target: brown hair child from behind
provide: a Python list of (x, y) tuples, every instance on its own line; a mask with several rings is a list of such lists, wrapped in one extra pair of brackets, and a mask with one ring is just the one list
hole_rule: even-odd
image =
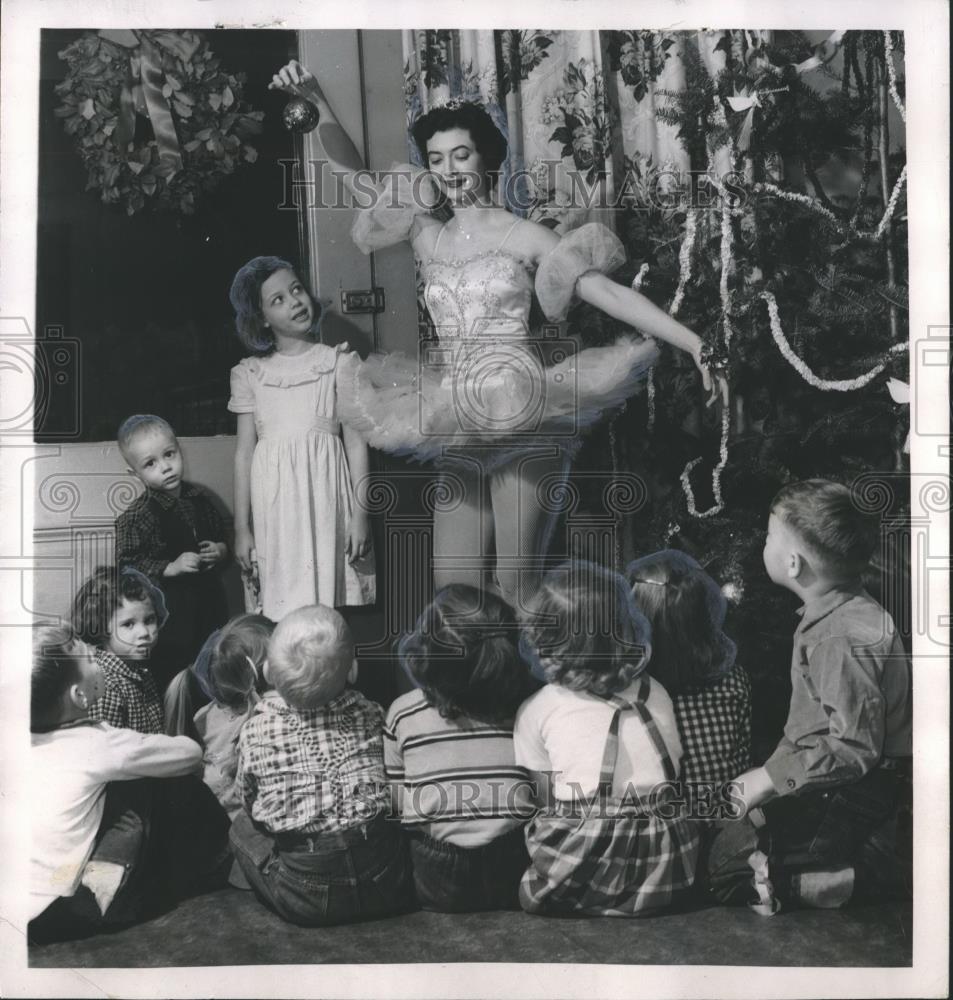
[(385, 764), (401, 820), (408, 834), (417, 896), (423, 908), (450, 912), (518, 908), (518, 885), (529, 862), (522, 829), (535, 810), (524, 770), (516, 765), (513, 742), (513, 721), (520, 704), (538, 687), (519, 655), (519, 627), (511, 607), (497, 595), (460, 583), (441, 588), (419, 617), (414, 630), (400, 641), (398, 649), (401, 664), (418, 689), (401, 696), (390, 707), (384, 733)]

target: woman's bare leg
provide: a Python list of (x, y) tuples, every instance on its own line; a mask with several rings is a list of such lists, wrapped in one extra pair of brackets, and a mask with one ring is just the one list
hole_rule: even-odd
[(493, 474), (490, 485), (497, 554), (496, 575), (502, 595), (520, 615), (535, 591), (544, 568), (544, 561), (558, 514), (551, 504), (545, 506), (540, 503), (540, 495), (554, 497), (554, 488), (566, 480), (570, 462), (563, 453), (553, 454), (550, 448), (534, 456), (530, 454), (516, 460)]
[(481, 589), (485, 584), (493, 535), (493, 518), (487, 481), (482, 464), (478, 459), (472, 459), (466, 467), (457, 464), (442, 473), (434, 488), (432, 503), (434, 511), (433, 548), (433, 571), (435, 588), (439, 589), (451, 583), (465, 583)]

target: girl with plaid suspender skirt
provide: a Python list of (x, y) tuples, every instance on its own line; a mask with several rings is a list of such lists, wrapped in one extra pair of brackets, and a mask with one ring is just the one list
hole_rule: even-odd
[(538, 677), (549, 684), (520, 707), (514, 733), (517, 760), (536, 780), (539, 811), (525, 831), (531, 863), (520, 885), (520, 903), (528, 912), (631, 916), (658, 912), (688, 896), (694, 880), (699, 843), (697, 824), (685, 817), (676, 786), (681, 748), (671, 701), (663, 688), (644, 673), (650, 654), (648, 621), (636, 610), (623, 577), (590, 563), (575, 560), (548, 573), (533, 603), (531, 620), (525, 627), (522, 648)]

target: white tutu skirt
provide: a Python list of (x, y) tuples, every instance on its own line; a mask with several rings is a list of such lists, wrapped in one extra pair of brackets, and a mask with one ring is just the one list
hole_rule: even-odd
[(485, 464), (496, 467), (541, 445), (556, 445), (569, 455), (579, 447), (582, 433), (637, 392), (658, 355), (655, 341), (625, 336), (608, 346), (583, 349), (554, 364), (546, 365), (534, 342), (486, 344), (474, 349), (471, 342), (451, 342), (425, 352), (427, 362), (401, 354), (376, 354), (363, 361), (354, 353), (343, 356), (338, 365), (337, 410), (340, 420), (357, 430), (372, 448), (422, 461), (445, 460), (469, 450)]

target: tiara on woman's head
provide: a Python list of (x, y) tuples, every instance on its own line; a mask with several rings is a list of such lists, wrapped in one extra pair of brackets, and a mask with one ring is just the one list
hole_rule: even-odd
[(430, 105), (427, 111), (442, 110), (448, 110), (452, 111), (457, 110), (463, 106), (473, 104), (474, 102), (465, 98), (457, 96), (438, 101)]

